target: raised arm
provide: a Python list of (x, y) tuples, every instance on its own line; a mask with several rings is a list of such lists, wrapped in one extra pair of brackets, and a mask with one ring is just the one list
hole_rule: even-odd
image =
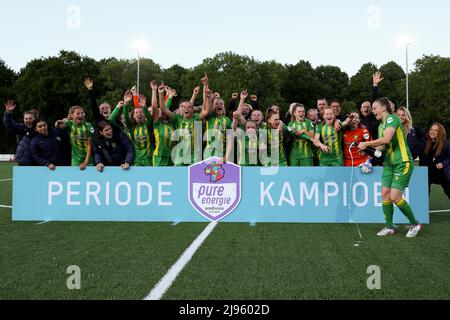
[(200, 91), (200, 87), (198, 86), (195, 88), (194, 88), (192, 96), (190, 100), (190, 103), (193, 105), (195, 105), (195, 101)]
[(4, 117), (3, 121), (5, 126), (16, 135), (23, 134), (23, 130), (25, 129), (25, 124), (19, 124), (14, 121), (13, 116), (13, 112), (16, 106), (14, 102), (15, 101), (9, 100), (5, 104), (5, 110)]
[[(160, 104), (161, 111), (165, 116), (171, 120), (172, 120), (174, 116), (174, 112), (170, 111), (169, 107), (168, 108), (164, 102)], [(176, 96), (176, 90), (172, 89), (170, 89), (169, 92), (169, 97), (167, 101), (168, 104), (170, 100), (170, 102), (169, 106), (170, 106), (171, 103), (174, 96)], [(160, 87), (163, 86), (162, 84)]]
[(245, 125), (246, 124), (246, 120), (245, 119), (242, 115), (242, 109), (246, 99), (247, 99), (248, 95), (248, 94), (247, 90), (240, 92), (240, 100), (239, 105), (237, 111), (239, 115), (239, 119), (238, 117), (239, 123), (237, 124), (241, 125)]
[(133, 103), (133, 96), (130, 90), (124, 93), (124, 102), (125, 104), (123, 108), (123, 111), (125, 122), (128, 128), (131, 129), (133, 126), (130, 115), (131, 108), (130, 104)]
[(123, 126), (123, 125), (117, 123), (117, 119), (119, 116), (123, 111), (124, 105), (125, 107), (125, 103), (124, 101), (120, 101), (110, 115), (108, 120), (117, 124)]
[(97, 123), (101, 121), (106, 120), (100, 113), (98, 104), (95, 96), (94, 89), (94, 81), (90, 78), (86, 78), (84, 82), (85, 85), (88, 90), (90, 101), (90, 106), (93, 114), (94, 120)]
[(378, 87), (384, 78), (383, 79), (382, 75), (380, 71), (377, 71), (373, 76), (372, 91), (371, 104), (373, 104), (378, 98)]

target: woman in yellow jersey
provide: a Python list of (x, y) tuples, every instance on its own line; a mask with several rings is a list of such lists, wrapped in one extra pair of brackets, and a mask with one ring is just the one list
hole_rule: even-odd
[(326, 106), (324, 112), (323, 119), (324, 117), (324, 122), (319, 124), (316, 128), (315, 133), (315, 140), (314, 144), (319, 147), (320, 147), (321, 151), (319, 157), (320, 166), (344, 166), (342, 147), (341, 146), (341, 139), (342, 135), (340, 122), (336, 120), (336, 117), (333, 110), (330, 106)]
[(382, 98), (375, 101), (372, 107), (375, 116), (381, 123), (378, 129), (378, 139), (373, 141), (363, 142), (359, 143), (359, 149), (364, 150), (368, 147), (375, 147), (385, 151), (386, 155), (383, 168), (382, 185), (383, 210), (385, 217), (387, 226), (378, 233), (378, 236), (394, 235), (398, 230), (393, 223), (394, 203), (399, 209), (406, 216), (412, 225), (407, 233), (406, 237), (415, 237), (422, 227), (416, 219), (410, 206), (403, 198), (403, 192), (408, 185), (413, 171), (413, 160), (407, 144), (407, 140), (404, 128), (398, 116), (393, 113), (393, 104), (386, 98)]

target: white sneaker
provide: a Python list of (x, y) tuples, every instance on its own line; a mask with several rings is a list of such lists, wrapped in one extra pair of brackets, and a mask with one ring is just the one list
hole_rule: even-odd
[(418, 225), (412, 226), (410, 227), (408, 232), (406, 236), (408, 238), (412, 238), (417, 236), (418, 232), (422, 230), (423, 229), (423, 225), (419, 224)]
[(386, 227), (384, 227), (381, 231), (377, 233), (377, 236), (381, 236), (394, 235), (397, 233), (397, 229), (393, 228), (393, 229)]

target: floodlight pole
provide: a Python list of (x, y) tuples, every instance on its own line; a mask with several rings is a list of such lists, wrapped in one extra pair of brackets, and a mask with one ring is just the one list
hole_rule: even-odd
[(138, 48), (137, 50), (137, 58), (138, 56), (137, 61), (137, 94), (138, 98), (140, 94), (140, 83), (139, 85), (140, 81), (140, 53)]
[(406, 42), (405, 46), (406, 50), (406, 107), (409, 111), (409, 62), (408, 47), (410, 44), (411, 43)]

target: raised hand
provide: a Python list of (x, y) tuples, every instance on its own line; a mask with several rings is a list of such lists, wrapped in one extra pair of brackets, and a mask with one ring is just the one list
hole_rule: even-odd
[(125, 92), (124, 97), (124, 102), (127, 104), (133, 100), (133, 95), (131, 90), (129, 90)]
[(135, 96), (137, 95), (137, 90), (136, 86), (133, 86), (130, 91), (131, 91), (132, 95)]
[(194, 95), (198, 95), (200, 91), (200, 86), (196, 86), (198, 87), (195, 87), (193, 93)]
[(169, 98), (172, 98), (177, 96), (177, 91), (174, 89), (170, 89), (169, 94)]
[(257, 101), (257, 95), (251, 95), (250, 98), (252, 101)]
[(205, 75), (201, 80), (201, 81), (203, 85), (204, 86), (206, 86), (207, 85), (209, 81), (208, 78), (207, 73), (205, 73)]
[(247, 100), (248, 94), (247, 90), (243, 91), (242, 91), (240, 95), (240, 98), (245, 100), (246, 98)]
[(84, 82), (84, 84), (89, 91), (93, 90), (94, 82), (91, 78), (86, 78)]
[(233, 120), (238, 120), (239, 116), (240, 116), (239, 112), (235, 111), (233, 113)]
[(377, 71), (373, 76), (373, 86), (377, 86), (381, 83), (384, 78), (383, 79), (382, 75), (380, 71)]
[(236, 99), (239, 95), (239, 93), (232, 93), (232, 99)]
[(158, 92), (160, 95), (164, 95), (165, 91), (165, 86), (166, 85), (162, 84), (158, 87)]
[(151, 89), (155, 91), (158, 89), (158, 86), (156, 81), (154, 80), (150, 82)]
[(120, 109), (124, 107), (125, 106), (125, 102), (123, 101), (119, 101), (117, 105), (118, 108)]
[(139, 98), (139, 107), (141, 107), (145, 108), (146, 106), (146, 97), (144, 95), (140, 95)]
[(9, 100), (4, 104), (5, 106), (6, 112), (9, 113), (13, 112), (16, 106), (13, 100)]

